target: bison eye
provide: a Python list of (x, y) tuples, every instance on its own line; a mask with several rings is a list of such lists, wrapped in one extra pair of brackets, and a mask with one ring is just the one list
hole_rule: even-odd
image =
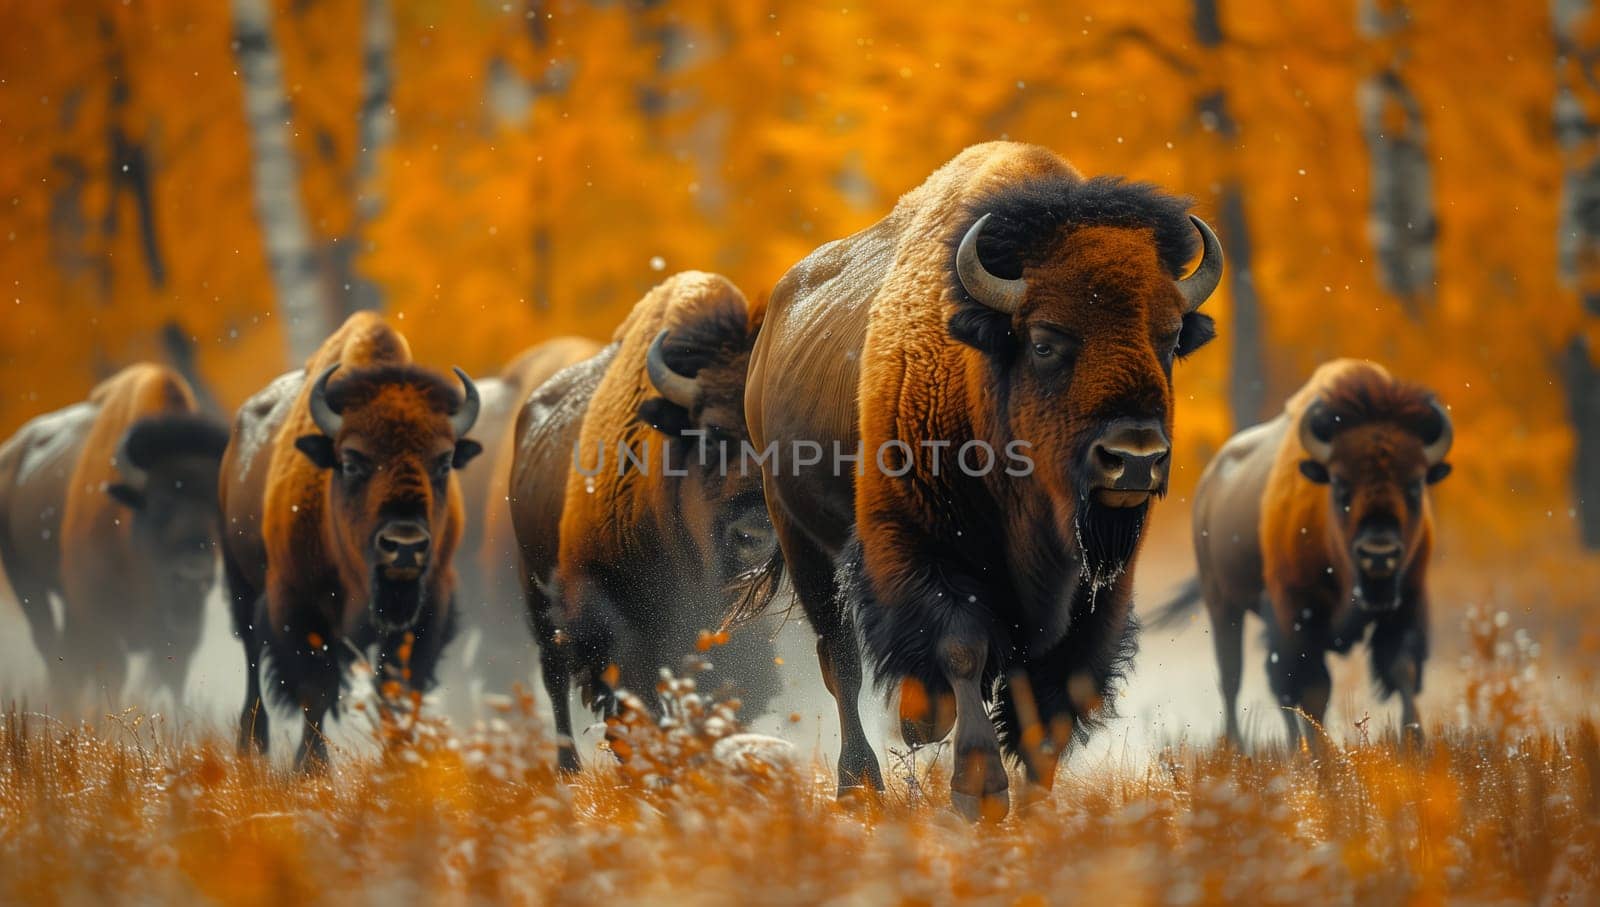
[(1037, 342), (1033, 344), (1033, 352), (1036, 357), (1042, 359), (1047, 359), (1053, 357), (1056, 351), (1052, 344), (1041, 342)]
[(365, 478), (371, 472), (371, 464), (364, 457), (347, 451), (341, 460), (341, 472), (346, 479), (354, 480)]
[(1338, 507), (1347, 512), (1349, 511), (1353, 500), (1353, 493), (1348, 483), (1336, 478), (1332, 482), (1335, 501)]
[(440, 480), (447, 478), (452, 466), (452, 458), (449, 454), (435, 461), (432, 465), (432, 474), (435, 479)]

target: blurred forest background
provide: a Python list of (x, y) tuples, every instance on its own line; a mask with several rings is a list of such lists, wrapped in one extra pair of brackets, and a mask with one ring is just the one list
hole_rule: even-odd
[[(0, 435), (36, 414), (81, 399), (99, 378), (140, 357), (173, 360), (197, 376), (222, 412), (301, 359), (349, 310), (376, 306), (400, 319), (421, 361), (488, 374), (528, 344), (565, 332), (604, 337), (644, 290), (673, 270), (721, 270), (756, 297), (810, 249), (878, 220), (901, 194), (966, 145), (1003, 136), (1054, 147), (1088, 173), (1121, 173), (1193, 195), (1227, 248), (1229, 276), (1208, 309), (1221, 321), (1221, 340), (1180, 368), (1180, 495), (1232, 430), (1271, 414), (1319, 361), (1341, 354), (1374, 358), (1438, 391), (1457, 419), (1456, 475), (1439, 491), (1446, 562), (1471, 570), (1472, 595), (1503, 588), (1522, 601), (1586, 609), (1599, 578), (1600, 478), (1600, 19), (1592, 0), (1537, 5), (1469, 0), (1361, 0), (1292, 4), (1205, 0), (1073, 3), (730, 0), (715, 2), (300, 0), (5, 0), (0, 45), (0, 312)], [(1186, 504), (1167, 504), (1162, 518), (1181, 527)]]

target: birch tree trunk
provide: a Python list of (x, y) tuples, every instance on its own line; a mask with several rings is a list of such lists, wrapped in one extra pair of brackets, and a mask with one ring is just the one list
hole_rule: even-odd
[(298, 166), (290, 143), (290, 109), (283, 85), (282, 64), (272, 38), (272, 0), (232, 0), (236, 49), (243, 86), (245, 108), (253, 156), (253, 183), (258, 215), (287, 344), (287, 354), (291, 367), (304, 363), (332, 329), (331, 315), (318, 275), (317, 262), (299, 192)]
[[(1233, 314), (1228, 334), (1231, 340), (1229, 401), (1235, 430), (1254, 424), (1267, 415), (1267, 398), (1265, 348), (1262, 342), (1261, 309), (1253, 278), (1252, 245), (1234, 149), (1238, 140), (1238, 127), (1228, 107), (1226, 91), (1220, 84), (1202, 93), (1195, 104), (1202, 126), (1223, 144), (1224, 173), (1218, 195), (1218, 218), (1217, 227), (1227, 258), (1226, 276)], [(1209, 53), (1222, 45), (1224, 41), (1217, 0), (1193, 0), (1194, 31), (1199, 45)], [(1216, 67), (1207, 66), (1205, 71), (1216, 71)]]
[(363, 23), (361, 106), (358, 115), (358, 146), (352, 178), (355, 212), (350, 234), (336, 244), (331, 257), (334, 267), (335, 285), (343, 290), (343, 310), (346, 315), (357, 310), (382, 308), (382, 292), (379, 286), (359, 273), (356, 263), (361, 255), (369, 250), (365, 230), (382, 213), (383, 199), (377, 164), (391, 141), (394, 130), (394, 113), (392, 105), (392, 51), (394, 40), (394, 25), (389, 0), (366, 0)]
[(1398, 296), (1410, 317), (1419, 317), (1425, 301), (1433, 297), (1436, 268), (1434, 243), (1437, 229), (1433, 202), (1425, 125), (1419, 103), (1406, 85), (1401, 71), (1409, 55), (1404, 41), (1411, 22), (1408, 9), (1396, 0), (1364, 0), (1361, 15), (1362, 31), (1389, 48), (1389, 61), (1362, 84), (1359, 98), (1363, 131), (1370, 155), (1372, 187), (1369, 225), (1383, 286)]
[(1588, 338), (1600, 332), (1600, 212), (1600, 130), (1590, 113), (1600, 101), (1600, 83), (1596, 79), (1595, 64), (1600, 57), (1600, 33), (1595, 26), (1592, 0), (1553, 0), (1551, 12), (1557, 46), (1557, 90), (1554, 113), (1555, 130), (1565, 159), (1565, 166), (1557, 256), (1563, 282), (1576, 289), (1581, 308), (1579, 327), (1562, 353), (1561, 369), (1575, 441), (1573, 473), (1575, 506), (1584, 545), (1600, 550), (1600, 368)]

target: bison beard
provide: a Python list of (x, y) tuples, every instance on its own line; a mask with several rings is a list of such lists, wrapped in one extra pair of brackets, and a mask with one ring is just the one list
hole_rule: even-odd
[(370, 581), (370, 612), (376, 629), (381, 633), (402, 632), (411, 628), (416, 624), (425, 604), (426, 594), (426, 576), (398, 581), (386, 579), (379, 572), (375, 572)]
[(1148, 502), (1133, 508), (1106, 507), (1095, 503), (1091, 500), (1079, 505), (1073, 522), (1080, 561), (1080, 575), (1087, 588), (1091, 610), (1099, 591), (1113, 587), (1132, 562), (1139, 546), (1149, 506)]

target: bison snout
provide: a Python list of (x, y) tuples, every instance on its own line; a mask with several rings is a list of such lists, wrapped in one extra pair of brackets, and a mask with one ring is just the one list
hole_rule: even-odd
[(1362, 537), (1353, 545), (1356, 561), (1361, 573), (1371, 577), (1386, 577), (1391, 576), (1398, 571), (1403, 551), (1402, 543), (1397, 536), (1387, 534)]
[(1136, 506), (1164, 487), (1170, 462), (1170, 446), (1161, 424), (1154, 420), (1120, 420), (1111, 424), (1091, 445), (1088, 464), (1090, 484), (1100, 502), (1115, 506)]
[(425, 526), (415, 521), (395, 521), (385, 525), (377, 534), (374, 542), (379, 564), (393, 577), (398, 573), (414, 571), (418, 573), (426, 566), (428, 553), (431, 545), (431, 536)]

